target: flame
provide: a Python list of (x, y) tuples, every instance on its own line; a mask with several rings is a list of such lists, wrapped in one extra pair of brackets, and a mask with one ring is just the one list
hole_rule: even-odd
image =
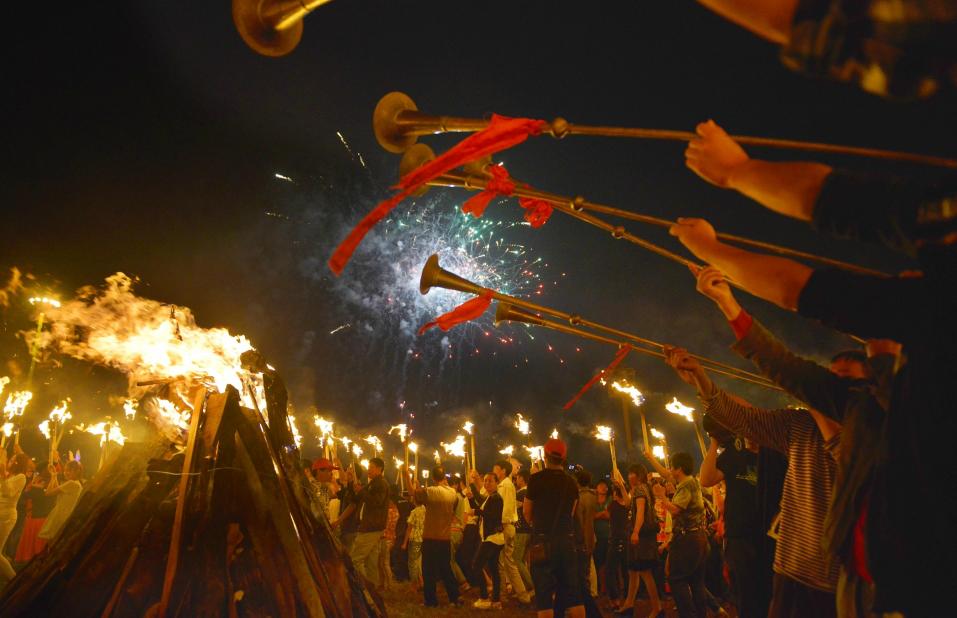
[(405, 442), (407, 438), (408, 433), (408, 429), (407, 425), (403, 423), (390, 428), (388, 433), (391, 435), (395, 432), (399, 437), (401, 442)]
[(612, 382), (612, 388), (629, 396), (633, 404), (637, 407), (642, 405), (645, 401), (643, 394), (634, 386), (623, 380)]
[(665, 453), (663, 445), (656, 445), (652, 447), (652, 452), (655, 457), (664, 461), (665, 457)]
[(362, 456), (363, 450), (358, 443), (353, 442), (351, 448), (353, 456), (357, 458)]
[(437, 464), (441, 464), (441, 456), (439, 450), (436, 449), (434, 452), (434, 460)]
[(553, 428), (553, 430), (550, 435), (551, 440), (552, 439), (559, 439), (559, 434), (557, 428)]
[[(329, 436), (333, 435), (333, 430), (334, 422), (326, 420), (318, 415), (314, 415), (314, 423), (316, 427), (318, 427), (323, 440), (319, 443), (321, 444)], [(343, 442), (343, 443), (348, 450), (348, 443)]]
[(511, 456), (513, 455), (514, 451), (514, 447), (513, 445), (509, 445), (498, 451), (500, 452), (499, 453), (504, 455)]
[(11, 394), (8, 398), (3, 411), (5, 416), (10, 420), (17, 416), (22, 416), (25, 409), (33, 397), (33, 393), (29, 391), (18, 391)]
[(43, 420), (38, 426), (41, 433), (47, 440), (51, 440), (50, 424), (50, 420)]
[(459, 433), (452, 442), (448, 443), (440, 442), (440, 445), (448, 455), (458, 458), (465, 458), (465, 437)]
[(164, 436), (174, 442), (183, 443), (185, 435), (190, 426), (192, 411), (185, 404), (186, 409), (181, 410), (176, 404), (168, 400), (154, 397), (149, 399), (144, 403), (147, 412), (147, 416), (159, 429)]
[(516, 419), (515, 426), (521, 434), (526, 435), (526, 436), (530, 434), (530, 427), (529, 422), (525, 419), (521, 413), (518, 413)]
[(650, 432), (652, 435), (654, 437), (661, 440), (665, 440), (665, 436), (662, 432), (657, 429), (653, 427), (649, 427)]
[(396, 468), (400, 470), (404, 463), (403, 459), (397, 456), (394, 456), (393, 458)]
[[(245, 405), (253, 406), (244, 386), (257, 393), (262, 391), (262, 375), (245, 370), (240, 360), (241, 353), (254, 349), (246, 337), (233, 335), (223, 328), (200, 328), (189, 308), (172, 306), (137, 296), (132, 292), (133, 280), (121, 272), (106, 278), (106, 284), (102, 289), (84, 288), (76, 298), (48, 310), (49, 332), (28, 335), (29, 341), (77, 358), (108, 366), (127, 374), (131, 384), (147, 381), (183, 379), (222, 391), (228, 386), (233, 386), (242, 394)], [(151, 420), (160, 423), (168, 417), (156, 414)]]
[(463, 425), (462, 429), (468, 434), (471, 435), (474, 427), (474, 424), (470, 421), (466, 421)]
[(370, 463), (368, 459), (361, 459), (359, 463), (364, 469), (368, 470), (369, 468), (369, 463)]
[(1, 396), (6, 386), (10, 382), (10, 378), (6, 376), (2, 376), (1, 378), (0, 376), (0, 394)]
[(527, 451), (531, 459), (535, 460), (536, 459), (540, 460), (544, 460), (544, 446), (527, 446), (524, 447)]
[(137, 408), (137, 402), (133, 399), (127, 399), (124, 403), (124, 412), (127, 420), (134, 421), (136, 416)]
[(409, 451), (415, 454), (418, 450), (418, 444), (414, 442), (410, 442), (409, 441), (408, 446)]
[(608, 426), (599, 425), (595, 427), (595, 432), (594, 436), (599, 440), (609, 442), (612, 440), (612, 429)]
[(61, 401), (60, 405), (54, 408), (49, 415), (49, 419), (54, 422), (61, 423), (72, 418), (71, 414), (68, 410), (70, 400), (69, 399)]
[(288, 414), (287, 418), (289, 425), (290, 430), (292, 434), (296, 448), (300, 448), (303, 440), (302, 436), (298, 428), (295, 418), (292, 414)]
[(689, 422), (693, 422), (692, 413), (695, 409), (687, 406), (679, 402), (676, 397), (669, 403), (665, 407), (668, 412), (682, 416)]
[(350, 438), (346, 437), (342, 437), (338, 439), (340, 440), (340, 441), (343, 445), (347, 453), (350, 451), (350, 444), (353, 444), (353, 442)]
[(60, 308), (61, 304), (59, 300), (53, 298), (43, 297), (32, 297), (28, 299), (30, 304), (36, 305), (40, 304), (47, 305), (54, 308)]
[(14, 429), (14, 425), (10, 422), (6, 422), (0, 427), (5, 437), (11, 437)]
[(118, 424), (112, 421), (102, 421), (90, 426), (79, 425), (77, 428), (93, 435), (100, 436), (100, 446), (104, 445), (109, 441), (122, 446), (125, 442), (126, 438), (122, 433)]
[(380, 452), (382, 449), (382, 444), (381, 440), (377, 437), (373, 435), (370, 435), (363, 439), (368, 444), (373, 447), (374, 454)]

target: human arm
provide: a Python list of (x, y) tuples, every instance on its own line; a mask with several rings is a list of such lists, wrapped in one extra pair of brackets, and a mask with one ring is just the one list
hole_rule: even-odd
[(645, 449), (642, 452), (647, 461), (648, 461), (656, 472), (662, 477), (667, 480), (673, 480), (670, 471), (662, 465), (650, 450)]
[(635, 500), (635, 511), (634, 524), (631, 536), (631, 543), (636, 545), (639, 541), (640, 530), (644, 523), (646, 508), (646, 497), (640, 497)]
[(664, 346), (665, 361), (674, 369), (681, 379), (696, 386), (700, 397), (706, 406), (705, 412), (733, 432), (743, 436), (762, 446), (773, 448), (786, 453), (788, 449), (788, 437), (790, 429), (790, 416), (795, 413), (790, 410), (771, 410), (753, 407), (733, 398), (713, 384), (696, 359), (690, 356), (687, 351), (669, 346)]
[(751, 158), (713, 119), (696, 126), (697, 135), (689, 144), (685, 153), (687, 167), (705, 180), (719, 187), (733, 189), (752, 199), (770, 210), (786, 216), (804, 221), (811, 221), (818, 198), (828, 176), (833, 170), (829, 166), (811, 162), (770, 162)]
[(350, 517), (355, 512), (356, 508), (355, 503), (350, 503), (346, 508), (334, 522), (332, 522), (332, 526), (336, 527), (340, 525)]
[(699, 475), (701, 484), (704, 487), (709, 488), (717, 485), (724, 480), (724, 474), (717, 467), (718, 441), (712, 438), (707, 452), (706, 453), (701, 466)]
[(523, 516), (526, 522), (527, 522), (531, 525), (533, 521), (533, 501), (526, 495), (524, 502), (523, 500), (522, 508)]
[(670, 229), (670, 234), (677, 237), (697, 257), (719, 269), (734, 283), (751, 294), (792, 311), (796, 311), (801, 293), (814, 271), (809, 267), (793, 260), (776, 256), (751, 252), (719, 241), (711, 224), (702, 219), (680, 217)]
[(697, 0), (700, 4), (737, 25), (744, 28), (761, 37), (777, 44), (783, 44), (788, 42), (798, 0)]
[[(665, 511), (672, 514), (677, 514), (683, 511), (684, 507), (680, 506), (669, 499), (663, 486), (656, 485), (653, 490), (656, 497), (660, 502)], [(677, 492), (675, 496), (677, 499)]]

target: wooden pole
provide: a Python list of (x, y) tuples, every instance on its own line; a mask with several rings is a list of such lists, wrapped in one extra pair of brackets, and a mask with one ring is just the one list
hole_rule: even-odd
[(645, 451), (649, 451), (651, 450), (645, 413), (644, 413), (643, 409), (639, 408), (639, 411), (642, 429), (643, 439)]

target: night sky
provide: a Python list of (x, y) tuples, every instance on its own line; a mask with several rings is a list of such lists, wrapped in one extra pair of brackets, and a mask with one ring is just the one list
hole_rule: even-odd
[[(140, 278), (139, 294), (192, 308), (200, 323), (245, 334), (284, 375), (299, 411), (313, 405), (329, 417), (378, 431), (409, 418), (426, 445), (449, 439), (466, 416), (476, 421), (482, 442), (479, 458), (489, 462), (495, 445), (519, 441), (507, 424), (519, 409), (529, 416), (539, 444), (554, 425), (567, 436), (604, 421), (620, 424), (620, 401), (598, 387), (567, 414), (559, 408), (614, 352), (614, 348), (553, 333), (506, 327), (516, 344), (503, 345), (477, 327), (452, 336), (451, 359), (441, 348), (439, 332), (414, 340), (376, 308), (348, 301), (349, 278), (391, 282), (368, 246), (336, 284), (324, 264), (335, 245), (396, 181), (398, 158), (377, 146), (369, 122), (377, 100), (392, 89), (407, 92), (426, 113), (478, 117), (493, 113), (549, 119), (559, 114), (573, 122), (687, 130), (710, 117), (735, 133), (851, 144), (956, 156), (954, 96), (918, 103), (890, 103), (839, 84), (813, 81), (789, 72), (778, 61), (776, 49), (690, 2), (579, 3), (566, 11), (555, 2), (412, 3), (383, 0), (338, 0), (307, 16), (302, 44), (284, 59), (262, 58), (246, 47), (234, 29), (228, 4), (173, 1), (59, 8), (29, 27), (6, 33), (6, 114), (1, 267), (17, 266), (63, 296), (120, 270)], [(657, 216), (704, 216), (721, 229), (892, 271), (909, 267), (909, 262), (875, 248), (821, 238), (802, 224), (774, 216), (739, 196), (712, 188), (683, 167), (683, 144), (573, 137), (557, 142), (544, 136), (503, 154), (512, 175), (546, 191), (575, 195)], [(541, 260), (542, 302), (744, 367), (728, 349), (732, 334), (710, 302), (696, 294), (685, 269), (557, 213), (543, 229), (514, 226), (503, 233)], [(674, 395), (693, 405), (693, 393), (655, 359), (635, 355), (630, 359), (649, 419), (666, 430), (675, 448), (697, 451), (690, 428), (681, 419), (666, 419), (662, 404)], [(751, 297), (741, 302), (797, 351), (824, 360), (851, 341)], [(67, 365), (64, 369), (42, 368), (49, 392), (87, 398), (91, 421), (122, 381)], [(16, 333), (28, 326), (22, 307), (5, 310), (0, 352), (21, 363), (28, 352)], [(412, 208), (425, 219), (453, 212), (466, 194), (438, 188)], [(858, 159), (820, 158), (831, 164), (932, 175), (937, 171)], [(589, 440), (572, 439), (572, 458), (605, 466), (604, 453)], [(628, 223), (629, 230), (673, 249), (679, 245), (663, 230)], [(784, 404), (775, 394), (721, 380), (758, 404)], [(486, 215), (495, 221), (518, 222), (522, 213), (512, 202), (501, 201)], [(439, 136), (422, 140), (443, 151), (462, 136)], [(753, 156), (789, 159), (789, 153), (751, 150)]]

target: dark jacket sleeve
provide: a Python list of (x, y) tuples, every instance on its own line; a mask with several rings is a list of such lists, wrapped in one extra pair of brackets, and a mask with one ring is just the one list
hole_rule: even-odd
[(755, 319), (747, 334), (732, 347), (737, 353), (753, 362), (764, 375), (783, 388), (786, 392), (812, 408), (837, 421), (843, 420), (851, 388), (861, 381), (839, 377), (823, 366), (794, 354)]
[(771, 448), (787, 454), (789, 446), (789, 436), (793, 415), (807, 412), (796, 410), (772, 410), (754, 407), (736, 401), (716, 386), (709, 395), (702, 398), (705, 404), (705, 413), (710, 415), (722, 425), (739, 435), (746, 437), (761, 446)]

